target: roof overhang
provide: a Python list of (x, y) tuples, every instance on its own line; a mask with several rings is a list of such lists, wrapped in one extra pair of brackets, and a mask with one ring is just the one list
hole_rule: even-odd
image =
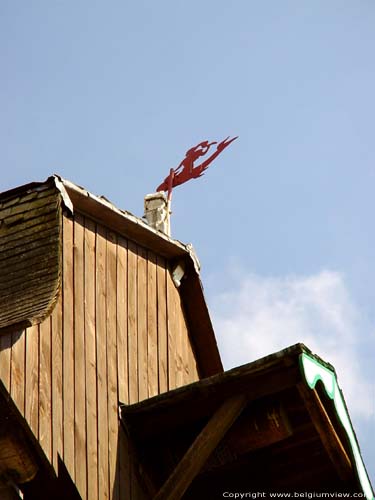
[(154, 490), (149, 493), (159, 500), (177, 498), (185, 492), (184, 498), (197, 498), (201, 495), (218, 498), (226, 491), (286, 491), (363, 492), (367, 499), (373, 499), (373, 491), (368, 478), (341, 391), (339, 389), (333, 367), (314, 355), (301, 343), (248, 364), (130, 406), (121, 406), (121, 417), (125, 430), (133, 441), (143, 467), (149, 476), (147, 483)]
[[(60, 284), (61, 266), (60, 249), (61, 228), (58, 227), (60, 206), (65, 213), (80, 212), (108, 228), (167, 259), (171, 270), (183, 262), (184, 278), (181, 282), (179, 289), (195, 352), (199, 373), (203, 378), (224, 371), (199, 275), (199, 262), (191, 244), (184, 244), (150, 227), (144, 220), (116, 207), (105, 198), (96, 196), (79, 186), (54, 174), (44, 182), (35, 182), (24, 185), (0, 194), (0, 243), (4, 248), (0, 272), (0, 299), (14, 302), (14, 307), (9, 307), (3, 312), (4, 318), (0, 317), (0, 333), (21, 329), (41, 321), (50, 313), (55, 303)], [(40, 241), (38, 228), (42, 227), (48, 215), (50, 235)], [(17, 242), (20, 255), (14, 256), (14, 232), (17, 236), (22, 233), (22, 241)], [(24, 303), (25, 286), (20, 287), (19, 283), (27, 284), (29, 296), (26, 308), (19, 305)], [(15, 273), (6, 259), (8, 255), (17, 268)], [(50, 271), (52, 257), (54, 274)], [(54, 220), (49, 221), (54, 212), (56, 216)], [(1, 273), (5, 274), (8, 281), (2, 278)], [(37, 258), (39, 267), (34, 264)], [(11, 237), (7, 234), (12, 231)], [(42, 283), (43, 289), (39, 290)]]
[(9, 481), (19, 486), (33, 480), (38, 473), (53, 479), (56, 477), (53, 469), (45, 455), (39, 443), (25, 420), (22, 416), (2, 382), (0, 380), (0, 477), (4, 482)]

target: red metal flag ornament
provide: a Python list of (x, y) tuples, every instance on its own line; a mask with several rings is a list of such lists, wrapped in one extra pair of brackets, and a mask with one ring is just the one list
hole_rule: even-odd
[[(170, 203), (173, 188), (188, 181), (188, 180), (202, 176), (204, 172), (215, 158), (238, 137), (231, 138), (227, 137), (221, 143), (204, 141), (187, 151), (185, 157), (176, 168), (171, 168), (168, 176), (161, 185), (157, 187), (156, 191), (168, 191), (168, 200)], [(210, 149), (210, 148), (217, 143), (216, 151), (200, 164), (196, 166), (193, 165), (199, 158), (206, 155)]]

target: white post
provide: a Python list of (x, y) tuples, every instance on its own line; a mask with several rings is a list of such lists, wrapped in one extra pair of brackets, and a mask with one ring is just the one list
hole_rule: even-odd
[(170, 202), (164, 192), (157, 192), (145, 196), (144, 203), (145, 217), (149, 225), (155, 229), (164, 233), (170, 237)]

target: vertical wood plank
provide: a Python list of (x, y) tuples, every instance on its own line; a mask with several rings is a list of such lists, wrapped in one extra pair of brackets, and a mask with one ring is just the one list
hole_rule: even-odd
[(141, 247), (138, 247), (138, 268), (137, 291), (137, 295), (138, 309), (137, 313), (138, 329), (138, 376), (139, 396), (139, 400), (145, 400), (148, 396), (148, 378), (147, 355), (147, 251)]
[(106, 309), (107, 305), (106, 288), (106, 229), (99, 225), (97, 227), (96, 252), (96, 320), (97, 354), (97, 379), (98, 401), (98, 472), (99, 476), (98, 487), (98, 495), (100, 500), (109, 498), (108, 453), (108, 412), (107, 393), (108, 389), (107, 382), (107, 340)]
[(172, 280), (169, 270), (167, 269), (166, 273), (167, 281), (167, 319), (168, 341), (168, 386), (169, 390), (176, 389), (176, 374), (177, 370), (176, 347), (176, 310), (174, 298), (175, 298), (175, 286)]
[(25, 396), (25, 332), (14, 332), (12, 335), (11, 370), (11, 394), (12, 398), (22, 415), (24, 414)]
[(166, 268), (165, 259), (158, 256), (157, 259), (157, 293), (158, 315), (157, 319), (158, 337), (158, 362), (159, 384), (159, 389), (160, 393), (168, 391), (168, 358), (167, 325), (167, 306), (166, 299), (167, 295), (166, 288)]
[(149, 251), (148, 256), (147, 285), (147, 340), (148, 344), (147, 351), (148, 379), (148, 397), (151, 397), (159, 393), (158, 380), (158, 348), (157, 325), (157, 289), (156, 266), (156, 255)]
[(137, 355), (138, 349), (137, 326), (137, 247), (133, 242), (129, 241), (128, 244), (128, 355), (129, 377), (129, 403), (131, 404), (138, 401), (138, 359)]
[(199, 380), (199, 375), (195, 356), (193, 348), (191, 344), (190, 340), (188, 340), (187, 351), (187, 356), (188, 370), (189, 374), (188, 383)]
[[(120, 402), (127, 404), (129, 403), (128, 368), (128, 307), (127, 284), (128, 265), (127, 258), (127, 240), (118, 236), (117, 255), (117, 355), (118, 377), (118, 397)], [(120, 424), (119, 428), (118, 445), (117, 481), (119, 484), (119, 499), (126, 500), (130, 499), (130, 476), (129, 453), (124, 432)]]
[(74, 284), (73, 261), (73, 220), (64, 215), (63, 220), (63, 439), (64, 463), (73, 481), (75, 480), (74, 439), (74, 344), (73, 340), (74, 330), (74, 312), (73, 303), (74, 292), (73, 288)]
[(117, 374), (117, 273), (117, 239), (115, 233), (107, 232), (107, 276), (106, 280), (107, 292), (107, 338), (108, 390), (108, 419), (109, 441), (108, 445), (109, 451), (109, 478), (110, 496), (111, 500), (118, 500), (119, 496), (119, 485), (116, 479), (117, 452), (118, 442), (118, 427), (119, 423), (118, 414), (118, 397)]
[(190, 380), (189, 355), (188, 350), (190, 340), (189, 339), (189, 335), (187, 326), (185, 318), (183, 311), (181, 311), (181, 325), (182, 345), (181, 349), (182, 349), (181, 353), (182, 367), (182, 384), (189, 384)]
[(75, 469), (75, 484), (82, 498), (86, 498), (87, 487), (86, 484), (86, 473), (87, 469), (86, 458), (86, 405), (85, 401), (86, 397), (85, 384), (85, 342), (84, 317), (84, 219), (80, 214), (76, 214), (74, 224), (74, 333), (74, 429)]
[(84, 246), (85, 286), (84, 290), (85, 298), (85, 309), (84, 313), (85, 325), (85, 345), (86, 357), (85, 361), (86, 369), (86, 404), (87, 426), (87, 473), (88, 477), (87, 490), (87, 500), (98, 500), (98, 452), (97, 445), (98, 441), (97, 428), (97, 391), (96, 368), (96, 332), (95, 328), (96, 318), (96, 226), (94, 222), (86, 218), (85, 221)]
[(63, 409), (62, 411), (63, 398), (62, 359), (63, 361), (62, 350), (62, 297), (60, 293), (56, 306), (53, 311), (51, 320), (52, 322), (52, 405), (52, 445), (53, 463), (56, 473), (58, 472), (58, 455), (63, 456)]
[(51, 362), (51, 317), (47, 317), (40, 325), (39, 346), (39, 351), (40, 355), (39, 362), (39, 372), (40, 376), (39, 381), (39, 442), (49, 460), (52, 461), (52, 408), (51, 404), (52, 396), (51, 377), (52, 379)]
[(5, 334), (0, 337), (0, 377), (5, 387), (10, 391), (11, 371), (11, 352), (12, 338), (12, 334)]
[(29, 425), (35, 436), (38, 436), (39, 420), (39, 325), (35, 325), (26, 329), (26, 350), (27, 354), (26, 358), (25, 377), (25, 391), (26, 395), (25, 404), (25, 417)]
[(176, 387), (180, 387), (184, 384), (183, 363), (183, 346), (184, 344), (182, 336), (183, 336), (183, 317), (182, 306), (178, 288), (174, 287), (173, 298), (173, 302), (175, 309), (176, 323), (175, 332), (176, 354)]
[(118, 376), (118, 385), (119, 401), (126, 404), (129, 404), (128, 378), (128, 351), (127, 328), (127, 262), (127, 242), (124, 238), (118, 237), (117, 256), (117, 354)]
[[(138, 253), (137, 247), (132, 241), (128, 241), (128, 356), (129, 378), (129, 404), (136, 403), (139, 399), (138, 368), (138, 302), (137, 283), (138, 265), (137, 267)], [(130, 456), (129, 472), (131, 499), (137, 500), (135, 493), (135, 489), (137, 482), (131, 460)]]

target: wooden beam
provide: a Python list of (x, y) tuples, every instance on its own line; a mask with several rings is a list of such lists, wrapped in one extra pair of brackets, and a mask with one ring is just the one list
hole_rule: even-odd
[(246, 404), (246, 398), (242, 395), (238, 395), (225, 401), (214, 414), (187, 451), (165, 483), (154, 498), (154, 500), (177, 500), (181, 498), (191, 483), (198, 474), (209, 457), (233, 423), (240, 414)]
[(353, 474), (351, 461), (339, 437), (336, 432), (327, 412), (322, 403), (316, 389), (311, 390), (302, 381), (297, 385), (299, 393), (304, 402), (312, 420), (313, 424), (321, 439), (323, 445), (330, 459), (340, 478), (344, 480), (351, 478)]

